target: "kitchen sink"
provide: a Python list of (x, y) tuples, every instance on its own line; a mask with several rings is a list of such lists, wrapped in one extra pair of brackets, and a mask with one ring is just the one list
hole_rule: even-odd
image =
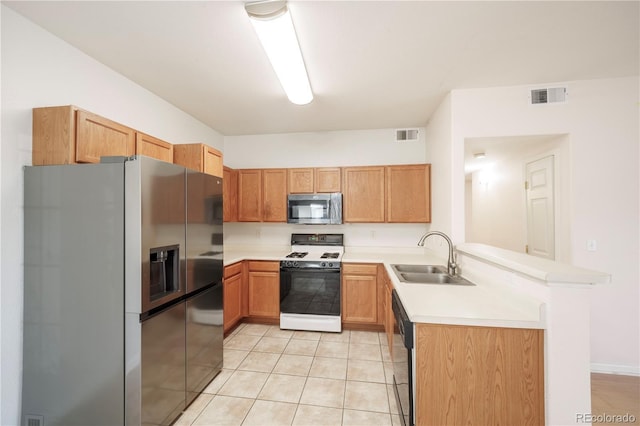
[(398, 278), (402, 283), (415, 284), (441, 284), (454, 285), (475, 286), (475, 284), (461, 277), (447, 274), (445, 266), (433, 265), (400, 265), (391, 265), (392, 269)]
[(447, 269), (445, 266), (435, 265), (417, 265), (395, 264), (391, 266), (396, 274), (401, 273), (425, 273), (429, 274), (440, 273), (445, 273), (446, 275)]

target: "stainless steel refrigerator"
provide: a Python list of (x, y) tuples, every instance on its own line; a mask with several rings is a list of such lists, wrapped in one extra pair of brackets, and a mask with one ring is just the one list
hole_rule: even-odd
[(26, 167), (24, 195), (25, 232), (22, 421), (30, 426), (51, 425), (106, 425), (171, 424), (222, 368), (223, 311), (222, 306), (222, 179), (142, 156), (105, 158), (101, 164)]

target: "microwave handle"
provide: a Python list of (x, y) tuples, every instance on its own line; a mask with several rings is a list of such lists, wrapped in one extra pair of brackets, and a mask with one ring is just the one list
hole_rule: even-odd
[(329, 210), (330, 218), (330, 224), (342, 224), (342, 193), (331, 193), (330, 198), (330, 212)]

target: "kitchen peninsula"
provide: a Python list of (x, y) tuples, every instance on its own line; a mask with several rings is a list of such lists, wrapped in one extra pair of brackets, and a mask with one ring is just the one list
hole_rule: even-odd
[[(461, 275), (477, 285), (469, 287), (401, 283), (391, 269), (391, 264), (446, 264), (446, 260), (429, 249), (416, 249), (346, 247), (342, 262), (347, 263), (370, 263), (382, 265), (390, 284), (397, 292), (411, 320), (420, 328), (426, 325), (455, 326), (475, 328), (486, 327), (498, 330), (517, 329), (538, 331), (540, 335), (540, 381), (536, 384), (545, 388), (539, 404), (545, 424), (566, 424), (575, 422), (576, 413), (590, 412), (589, 324), (588, 319), (589, 306), (588, 291), (594, 284), (606, 284), (611, 279), (609, 275), (480, 244), (460, 244), (456, 247)], [(277, 260), (289, 250), (287, 246), (225, 247), (225, 266), (246, 260)], [(417, 416), (421, 415), (420, 395), (418, 391)], [(418, 378), (421, 372), (418, 364)]]

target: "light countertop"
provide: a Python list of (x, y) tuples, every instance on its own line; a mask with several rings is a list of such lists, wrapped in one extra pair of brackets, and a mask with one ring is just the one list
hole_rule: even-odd
[(544, 322), (541, 314), (542, 302), (509, 287), (496, 284), (490, 277), (473, 276), (473, 280), (463, 272), (462, 276), (473, 282), (476, 286), (461, 286), (441, 284), (412, 284), (400, 282), (391, 267), (392, 264), (440, 265), (445, 266), (447, 260), (431, 254), (429, 250), (407, 251), (390, 250), (376, 252), (356, 250), (346, 250), (342, 262), (374, 262), (383, 264), (408, 316), (413, 322), (443, 324), (525, 328), (544, 328)]
[[(445, 265), (446, 261), (423, 249), (371, 249), (346, 247), (342, 262), (380, 263), (384, 265), (406, 311), (413, 322), (483, 326), (524, 328), (544, 328), (544, 322), (541, 315), (542, 303), (513, 289), (497, 285), (488, 276), (485, 280), (477, 277), (472, 280), (477, 286), (465, 286), (426, 284), (408, 284), (400, 282), (391, 268), (391, 264), (428, 264)], [(224, 264), (228, 265), (243, 260), (265, 260), (276, 261), (289, 252), (290, 247), (268, 246), (261, 247), (225, 247)]]
[(588, 284), (592, 285), (609, 283), (611, 278), (610, 274), (578, 267), (563, 263), (512, 251), (482, 244), (474, 243), (465, 243), (455, 246), (458, 252), (493, 264), (548, 283), (559, 283)]

